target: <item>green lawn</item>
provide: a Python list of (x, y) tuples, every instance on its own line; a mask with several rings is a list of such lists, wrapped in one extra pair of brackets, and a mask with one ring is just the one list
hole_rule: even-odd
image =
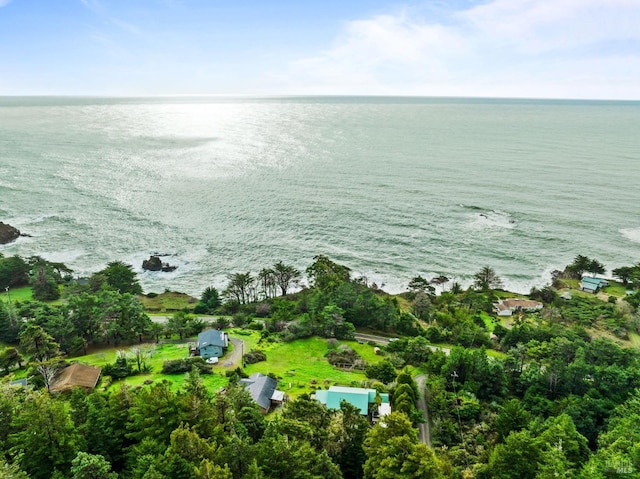
[[(133, 376), (114, 382), (113, 385), (124, 383), (134, 386), (142, 386), (147, 379), (156, 382), (166, 380), (172, 383), (174, 389), (179, 389), (182, 385), (186, 375), (182, 374), (165, 375), (160, 372), (165, 361), (188, 357), (188, 346), (186, 342), (181, 344), (168, 343), (156, 345), (152, 344), (145, 344), (141, 345), (150, 353), (146, 362), (151, 368), (150, 373)], [(118, 350), (128, 352), (133, 346), (103, 348), (88, 355), (75, 357), (69, 359), (82, 363), (102, 367), (115, 361)], [(214, 375), (202, 375), (203, 382), (213, 391), (217, 391), (228, 383), (224, 368), (213, 368)]]
[(158, 294), (153, 297), (142, 295), (138, 296), (138, 298), (144, 306), (147, 311), (154, 312), (173, 312), (185, 309), (191, 309), (195, 306), (197, 299), (189, 295), (182, 293), (168, 291)]
[(628, 288), (621, 283), (609, 280), (610, 285), (602, 290), (603, 293), (612, 296), (618, 297), (622, 297), (626, 296), (626, 292)]
[(8, 292), (2, 291), (0, 295), (0, 301), (8, 302), (10, 297), (11, 302), (20, 302), (29, 301), (33, 299), (32, 287), (28, 286), (22, 286), (24, 287), (10, 288)]
[[(324, 357), (329, 350), (329, 346), (326, 339), (318, 338), (310, 338), (311, 339), (298, 340), (288, 343), (272, 343), (258, 346), (267, 354), (267, 361), (245, 366), (245, 372), (249, 374), (260, 372), (265, 374), (274, 373), (279, 379), (279, 387), (292, 397), (320, 387), (324, 388), (333, 385), (343, 385), (360, 387), (367, 379), (363, 372), (357, 371), (352, 372), (339, 370), (330, 365)], [(376, 356), (373, 352), (373, 346), (362, 344), (352, 341), (340, 341), (339, 344), (346, 344), (354, 349), (367, 361), (374, 362), (382, 360), (381, 356)]]

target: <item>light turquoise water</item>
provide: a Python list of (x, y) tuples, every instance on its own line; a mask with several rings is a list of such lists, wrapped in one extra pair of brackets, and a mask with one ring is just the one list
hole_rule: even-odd
[(140, 276), (147, 292), (168, 288), (198, 294), (208, 285), (224, 286), (226, 273), (261, 269), (281, 259), (304, 270), (318, 253), (324, 253), (391, 291), (403, 291), (410, 276), (443, 273), (467, 284), (471, 275), (486, 263), (495, 269), (511, 290), (524, 291), (548, 281), (550, 271), (565, 266), (577, 253), (595, 257), (611, 268), (640, 262), (640, 103), (454, 99), (370, 98), (170, 98), (146, 99), (0, 98), (0, 219), (34, 236), (0, 248), (2, 254), (39, 255), (68, 264), (81, 274), (101, 269), (109, 260), (121, 259), (138, 267), (151, 252), (172, 254), (166, 260), (180, 267), (173, 273), (145, 273)]

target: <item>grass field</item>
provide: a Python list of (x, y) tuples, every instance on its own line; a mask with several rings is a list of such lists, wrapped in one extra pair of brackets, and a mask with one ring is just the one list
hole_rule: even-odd
[(151, 297), (144, 295), (138, 296), (138, 298), (144, 306), (147, 311), (154, 312), (173, 312), (185, 309), (191, 309), (195, 306), (197, 299), (189, 295), (182, 293), (166, 291), (153, 297)]
[[(367, 380), (362, 371), (344, 371), (336, 369), (328, 363), (324, 356), (331, 349), (326, 339), (316, 338), (298, 340), (288, 343), (259, 343), (260, 335), (256, 331), (229, 329), (230, 338), (244, 340), (244, 352), (254, 349), (262, 349), (267, 355), (267, 361), (245, 366), (245, 371), (248, 375), (259, 371), (265, 374), (272, 373), (279, 377), (279, 387), (293, 397), (320, 387), (327, 387), (333, 384), (360, 386)], [(137, 375), (113, 382), (112, 387), (125, 383), (134, 387), (141, 386), (147, 381), (157, 382), (167, 380), (172, 384), (172, 389), (177, 390), (183, 385), (186, 374), (169, 375), (161, 374), (162, 366), (165, 361), (179, 359), (188, 357), (188, 339), (180, 343), (144, 344), (140, 345), (146, 352), (146, 364), (151, 368), (149, 373)], [(67, 360), (101, 367), (114, 362), (119, 351), (127, 353), (139, 345), (117, 347), (106, 347), (93, 349), (87, 355), (72, 357)], [(229, 383), (225, 373), (229, 369), (233, 369), (236, 365), (224, 367), (224, 356), (219, 365), (214, 366), (212, 375), (202, 375), (203, 382), (214, 393)], [(357, 351), (367, 362), (377, 362), (383, 358), (375, 354), (373, 346), (352, 341), (339, 341), (339, 344), (345, 344)], [(25, 368), (15, 373), (15, 379), (25, 377), (27, 371)]]
[(626, 296), (626, 292), (628, 288), (621, 283), (609, 280), (610, 285), (603, 289), (602, 292), (608, 295), (618, 297), (622, 297)]
[[(185, 342), (177, 344), (172, 343), (158, 344), (144, 344), (140, 346), (149, 354), (146, 363), (151, 369), (150, 373), (133, 376), (114, 382), (112, 386), (123, 383), (133, 386), (143, 385), (145, 381), (150, 380), (156, 382), (167, 380), (173, 385), (173, 389), (179, 389), (182, 385), (186, 376), (185, 374), (175, 374), (169, 375), (161, 374), (162, 366), (165, 361), (188, 358), (188, 344)], [(129, 352), (133, 346), (117, 347), (102, 348), (87, 355), (69, 358), (73, 361), (101, 367), (114, 362), (118, 351)], [(202, 375), (203, 382), (213, 391), (217, 391), (229, 382), (225, 375), (225, 368), (214, 368), (214, 375)]]
[[(328, 363), (324, 356), (330, 350), (326, 339), (316, 338), (309, 339), (299, 340), (288, 343), (275, 343), (260, 345), (259, 349), (263, 350), (267, 356), (267, 361), (245, 366), (245, 372), (249, 374), (260, 372), (265, 374), (274, 373), (279, 379), (279, 388), (293, 397), (306, 392), (310, 392), (314, 389), (327, 387), (331, 385), (341, 385), (361, 387), (367, 379), (362, 371), (344, 371), (336, 369)], [(373, 347), (352, 341), (340, 341), (340, 344), (346, 344), (354, 349), (367, 361), (374, 362), (382, 360), (381, 356), (376, 356), (373, 352)]]
[(33, 299), (32, 288), (29, 286), (24, 286), (22, 287), (14, 288), (10, 288), (8, 292), (4, 291), (0, 291), (0, 301), (7, 302), (10, 300), (12, 302), (17, 302), (28, 301)]

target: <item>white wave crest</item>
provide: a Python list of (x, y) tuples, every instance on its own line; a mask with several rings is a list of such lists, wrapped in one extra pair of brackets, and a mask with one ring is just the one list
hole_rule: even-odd
[(508, 213), (496, 210), (492, 210), (490, 211), (477, 213), (470, 216), (470, 226), (477, 229), (494, 229), (498, 228), (503, 229), (513, 229), (516, 225), (515, 219)]
[(640, 243), (640, 227), (636, 228), (632, 228), (620, 229), (619, 232), (626, 238), (631, 241), (636, 243)]

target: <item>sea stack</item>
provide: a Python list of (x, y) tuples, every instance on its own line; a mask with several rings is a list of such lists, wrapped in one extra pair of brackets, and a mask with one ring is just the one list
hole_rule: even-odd
[(16, 228), (8, 224), (6, 224), (0, 221), (0, 244), (6, 244), (16, 240), (21, 235), (20, 231)]
[(167, 263), (163, 263), (158, 255), (151, 255), (148, 260), (143, 260), (142, 267), (144, 270), (153, 271), (157, 271), (170, 272), (175, 270), (178, 266), (172, 266)]

